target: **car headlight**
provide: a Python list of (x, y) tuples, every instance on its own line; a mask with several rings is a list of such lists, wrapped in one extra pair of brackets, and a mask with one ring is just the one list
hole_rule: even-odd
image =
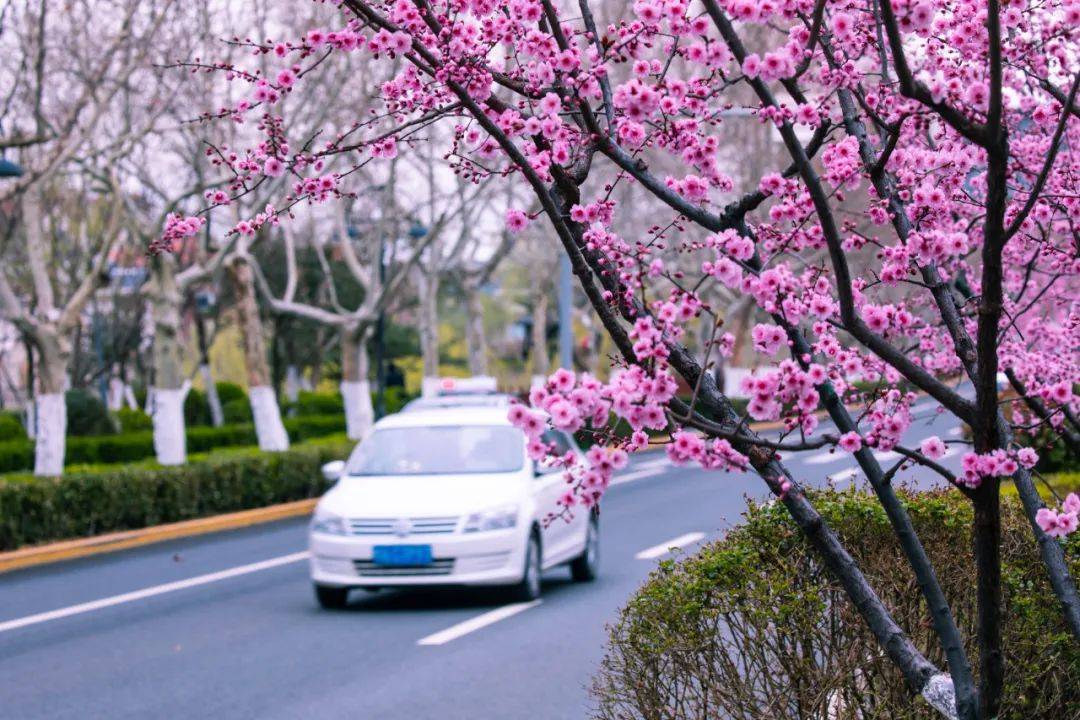
[(519, 508), (515, 505), (505, 505), (469, 515), (464, 526), (464, 533), (498, 530), (516, 527)]
[(348, 535), (348, 530), (344, 518), (333, 514), (322, 512), (316, 512), (311, 521), (310, 528), (312, 532), (334, 535)]

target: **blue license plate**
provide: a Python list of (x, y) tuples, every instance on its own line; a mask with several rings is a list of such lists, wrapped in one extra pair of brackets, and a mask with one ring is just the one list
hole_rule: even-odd
[(376, 565), (391, 566), (422, 566), (432, 564), (432, 551), (430, 545), (378, 545), (373, 548), (373, 561)]

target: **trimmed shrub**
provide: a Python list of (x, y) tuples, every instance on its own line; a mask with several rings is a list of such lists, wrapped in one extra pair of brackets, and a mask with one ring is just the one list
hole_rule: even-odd
[(84, 389), (73, 389), (65, 392), (65, 399), (67, 414), (67, 435), (72, 436), (96, 436), (116, 433), (116, 427), (110, 417), (106, 406), (96, 394)]
[(300, 416), (342, 414), (344, 410), (344, 404), (342, 396), (337, 393), (321, 393), (306, 391), (300, 391), (296, 402), (290, 409), (295, 409), (295, 415)]
[(317, 496), (327, 488), (319, 467), (328, 460), (344, 457), (352, 446), (344, 437), (296, 447), (283, 453), (263, 453), (255, 449), (236, 450), (204, 458), (196, 458), (186, 466), (156, 467), (149, 464), (102, 469), (91, 468), (54, 479), (44, 479), (26, 475), (10, 477), (0, 481), (0, 550), (9, 550), (25, 545), (131, 529), (259, 507)]
[(219, 399), (223, 405), (232, 401), (241, 400), (248, 401), (248, 396), (244, 389), (238, 384), (229, 382), (218, 382), (214, 384), (218, 393)]
[(184, 402), (184, 412), (185, 424), (189, 426), (211, 425), (211, 415), (208, 401), (204, 393), (194, 388), (190, 388)]
[[(745, 523), (691, 557), (663, 562), (623, 610), (611, 630), (608, 648), (593, 688), (599, 720), (659, 718), (686, 719), (726, 717), (754, 720), (797, 718), (929, 719), (939, 717), (905, 688), (903, 678), (882, 653), (862, 621), (780, 504), (750, 507)], [(1080, 648), (1072, 639), (1051, 590), (1029, 527), (1016, 498), (1003, 498), (1004, 647), (1006, 670), (1001, 719), (1070, 717), (1080, 703)], [(815, 504), (844, 541), (874, 587), (919, 648), (941, 667), (947, 667), (930, 625), (928, 611), (877, 500), (862, 493), (814, 492)], [(966, 639), (969, 656), (975, 663), (975, 584), (970, 535), (971, 505), (957, 493), (922, 493), (904, 498)], [(1080, 537), (1073, 535), (1065, 545), (1074, 576), (1080, 569)]]
[(228, 424), (245, 423), (249, 423), (253, 422), (253, 416), (249, 401), (246, 397), (240, 397), (226, 402), (222, 401), (222, 409), (224, 422)]
[(152, 430), (152, 418), (140, 409), (135, 409), (123, 407), (115, 412), (116, 421), (118, 422), (121, 434)]
[[(66, 444), (65, 465), (127, 463), (154, 457), (153, 437), (152, 430), (92, 437), (69, 437)], [(188, 453), (208, 452), (218, 448), (257, 444), (254, 426), (250, 424), (226, 425), (220, 428), (206, 427), (193, 427), (186, 430)], [(284, 424), (292, 443), (345, 431), (345, 421), (342, 415), (301, 417), (286, 419)], [(0, 442), (0, 473), (20, 472), (33, 469), (34, 447), (32, 441), (24, 440)]]
[(19, 414), (8, 411), (4, 411), (0, 413), (0, 442), (5, 441), (12, 440), (27, 439), (26, 431)]

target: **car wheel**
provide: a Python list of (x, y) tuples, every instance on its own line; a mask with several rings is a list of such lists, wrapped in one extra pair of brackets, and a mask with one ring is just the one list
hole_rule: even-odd
[(594, 515), (590, 519), (587, 527), (585, 547), (581, 555), (574, 559), (570, 564), (571, 575), (574, 581), (581, 582), (593, 581), (598, 576), (600, 550), (599, 545), (598, 519)]
[(541, 593), (541, 556), (539, 540), (535, 532), (530, 535), (526, 551), (522, 578), (520, 582), (512, 587), (511, 592), (512, 599), (519, 602), (527, 602), (537, 599)]
[(320, 606), (325, 609), (343, 609), (347, 604), (349, 587), (338, 587), (319, 585), (315, 584), (314, 587), (316, 597)]

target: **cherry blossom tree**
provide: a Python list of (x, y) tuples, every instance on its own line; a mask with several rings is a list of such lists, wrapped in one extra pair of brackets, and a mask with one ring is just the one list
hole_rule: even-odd
[[(564, 514), (596, 504), (627, 453), (649, 444), (649, 432), (665, 434), (671, 459), (721, 471), (754, 469), (806, 535), (909, 686), (945, 717), (994, 719), (1000, 710), (1003, 673), (999, 489), (1006, 478), (1016, 485), (1066, 623), (1080, 642), (1080, 602), (1059, 537), (1075, 530), (1079, 502), (1074, 495), (1047, 509), (1034, 486), (1041, 432), (1076, 450), (1078, 398), (1077, 222), (1080, 212), (1077, 167), (1080, 5), (1073, 0), (1029, 2), (908, 0), (641, 0), (600, 28), (587, 0), (343, 0), (338, 21), (302, 36), (243, 41), (254, 52), (282, 57), (279, 74), (263, 76), (224, 64), (221, 73), (251, 87), (251, 96), (229, 111), (232, 118), (276, 128), (276, 96), (288, 94), (313, 66), (358, 53), (383, 66), (382, 110), (327, 132), (319, 143), (278, 154), (273, 135), (248, 148), (232, 166), (241, 175), (273, 158), (293, 179), (282, 204), (333, 200), (347, 192), (349, 169), (418, 146), (431, 125), (453, 128), (445, 159), (467, 181), (512, 177), (533, 192), (540, 212), (507, 211), (507, 230), (518, 233), (543, 215), (621, 357), (608, 383), (560, 369), (510, 413), (537, 458), (551, 451), (539, 440), (546, 424), (598, 438), (583, 468), (568, 464)], [(948, 667), (940, 668), (909, 640), (784, 462), (787, 454), (824, 448), (852, 454), (885, 512), (919, 587)], [(968, 658), (952, 611), (892, 481), (912, 464), (928, 468), (972, 502), (978, 658)], [(688, 323), (717, 315), (702, 289), (717, 282), (749, 298), (766, 320), (751, 327), (754, 350), (772, 364), (749, 380), (749, 419), (785, 421), (779, 441), (751, 431), (686, 342)], [(774, 133), (787, 158), (747, 184), (737, 184), (720, 163), (734, 114), (749, 115)], [(970, 439), (930, 439), (914, 449), (901, 442), (919, 392), (972, 430)], [(618, 201), (614, 189), (627, 183), (642, 188), (666, 208), (645, 217)], [(964, 449), (959, 475), (938, 462), (951, 446)], [(720, 327), (703, 350), (729, 352), (733, 339)], [(886, 468), (874, 457), (874, 450), (892, 450), (901, 458)], [(997, 381), (1003, 371), (1016, 397), (1002, 398)], [(819, 429), (818, 410), (826, 412), (838, 431)], [(689, 399), (676, 396), (677, 377), (693, 390)], [(326, 157), (342, 163), (327, 176)]]
[[(12, 3), (5, 7), (0, 49), (8, 57), (24, 59), (0, 77), (0, 148), (8, 149), (24, 171), (21, 177), (0, 184), (0, 202), (18, 207), (14, 220), (20, 247), (6, 253), (0, 273), (0, 311), (19, 327), (36, 352), (38, 373), (34, 404), (36, 475), (58, 475), (63, 471), (66, 425), (64, 392), (68, 384), (75, 332), (80, 325), (84, 308), (107, 282), (106, 263), (125, 235), (126, 175), (117, 168), (118, 161), (153, 134), (177, 81), (153, 66), (161, 60), (159, 49), (178, 17), (176, 3), (165, 2), (148, 5), (132, 0), (116, 0), (95, 6), (85, 3)], [(67, 251), (83, 260), (68, 268), (59, 258)], [(80, 205), (79, 211), (68, 212), (71, 204)], [(16, 276), (26, 270), (26, 283)], [(177, 49), (189, 47), (177, 40)], [(94, 209), (102, 212), (92, 220)]]

